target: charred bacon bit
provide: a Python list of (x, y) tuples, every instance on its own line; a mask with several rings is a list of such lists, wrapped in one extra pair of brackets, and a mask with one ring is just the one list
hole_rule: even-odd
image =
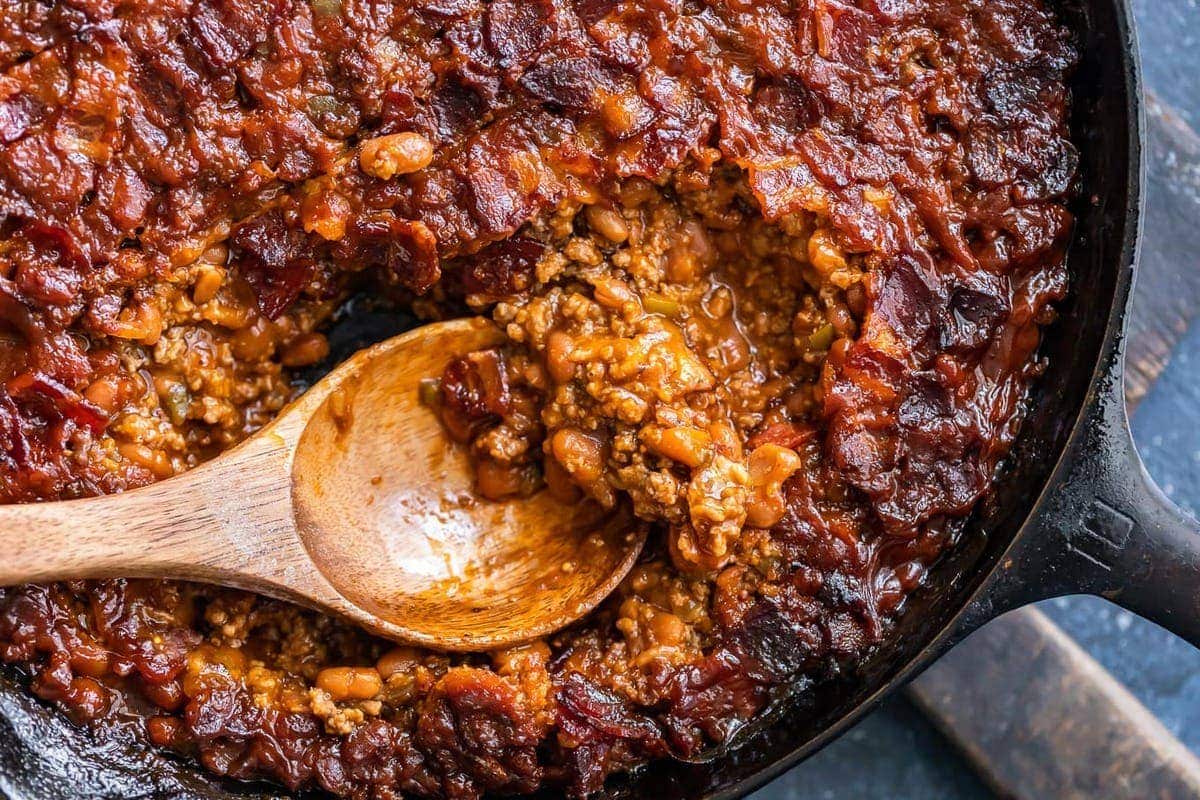
[(541, 783), (543, 771), (536, 750), (549, 725), (524, 699), (512, 684), (491, 671), (468, 667), (459, 667), (450, 670), (438, 683), (424, 705), (417, 725), (416, 738), (444, 774), (452, 780), (463, 782), (463, 793), (473, 795), (481, 792), (518, 793), (530, 792)]
[(718, 647), (698, 663), (689, 665), (673, 675), (669, 690), (670, 710), (663, 718), (664, 725), (669, 729), (672, 747), (684, 757), (695, 757), (708, 742), (727, 742), (765, 703), (771, 687), (777, 679), (763, 672), (753, 660), (741, 657), (725, 647)]
[(37, 221), (26, 221), (10, 241), (5, 257), (11, 261), (12, 283), (25, 303), (45, 309), (53, 316), (60, 319), (69, 318), (62, 310), (77, 311), (82, 305), (81, 291), (83, 287), (87, 262), (67, 231), (62, 228)]
[(93, 435), (101, 435), (108, 424), (108, 417), (104, 412), (78, 393), (48, 375), (37, 373), (24, 373), (9, 380), (6, 385), (7, 394), (15, 399), (34, 400), (39, 397), (49, 402), (50, 406), (60, 415), (78, 425), (91, 431)]
[(303, 232), (286, 225), (280, 213), (271, 211), (242, 225), (234, 233), (231, 240), (242, 273), (255, 292), (260, 310), (268, 319), (276, 319), (295, 302), (316, 273), (317, 264), (307, 238)]
[(443, 422), (454, 437), (461, 442), (469, 441), (475, 431), (492, 421), (499, 420), (509, 409), (511, 398), (504, 354), (494, 349), (474, 352), (456, 359), (445, 368), (439, 387)]
[(776, 423), (765, 428), (750, 438), (747, 443), (747, 448), (752, 450), (763, 444), (774, 444), (794, 450), (799, 450), (802, 444), (811, 440), (818, 433), (812, 426), (795, 423)]
[(30, 465), (30, 447), (23, 425), (24, 419), (19, 409), (7, 391), (0, 391), (0, 454), (14, 471), (27, 469)]
[(334, 248), (337, 259), (357, 261), (363, 265), (384, 268), (410, 290), (419, 294), (427, 291), (440, 279), (441, 271), (435, 235), (423, 222), (397, 218), (392, 214), (376, 213), (357, 218), (351, 226), (352, 236)]
[(598, 686), (579, 673), (569, 672), (557, 681), (557, 723), (569, 749), (572, 768), (573, 791), (579, 796), (585, 796), (600, 789), (607, 773), (621, 766), (622, 757), (657, 757), (667, 754), (668, 748), (663, 732), (655, 721), (634, 711), (625, 700)]
[(472, 256), (463, 258), (462, 279), (463, 289), (468, 293), (480, 293), (495, 297), (511, 294), (530, 284), (538, 261), (546, 250), (546, 245), (530, 238), (519, 236), (491, 244)]

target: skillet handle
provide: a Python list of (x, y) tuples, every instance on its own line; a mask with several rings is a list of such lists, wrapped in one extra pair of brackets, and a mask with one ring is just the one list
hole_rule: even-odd
[(1061, 461), (1033, 524), (1038, 527), (1019, 539), (983, 596), (985, 601), (977, 610), (977, 621), (1031, 601), (1069, 594), (1087, 593), (1102, 596), (1158, 624), (1200, 647), (1200, 525), (1164, 496), (1147, 473), (1133, 443), (1124, 402), (1122, 359), (1118, 349), (1088, 402), (1086, 416)]
[(1121, 425), (1115, 433), (1120, 436), (1121, 448), (1114, 451), (1107, 467), (1108, 486), (1097, 487), (1095, 498), (1070, 540), (1075, 557), (1095, 559), (1091, 570), (1084, 572), (1082, 590), (1105, 597), (1167, 629), (1200, 647), (1200, 525), (1168, 499), (1148, 475), (1137, 452), (1122, 410)]

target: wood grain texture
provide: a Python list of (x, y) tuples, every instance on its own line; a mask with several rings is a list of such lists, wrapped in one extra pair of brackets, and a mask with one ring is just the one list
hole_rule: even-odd
[[(5, 530), (5, 557), (0, 563), (0, 585), (76, 577), (147, 577), (170, 576), (262, 590), (278, 596), (306, 582), (309, 560), (297, 537), (289, 496), (290, 472), (295, 441), (302, 426), (302, 409), (296, 409), (224, 456), (176, 478), (130, 492), (70, 501), (0, 507), (0, 530)], [(317, 584), (303, 590), (324, 602), (330, 600), (328, 584)]]
[[(1105, 670), (1037, 609), (1027, 608), (1012, 612), (982, 628), (916, 680), (908, 689), (908, 695), (970, 760), (980, 774), (1001, 796), (1032, 800), (1047, 798), (1171, 798), (1200, 798), (1200, 762)], [(1148, 100), (1148, 196), (1141, 263), (1130, 325), (1126, 369), (1126, 402), (1133, 409), (1166, 367), (1174, 347), (1196, 317), (1200, 292), (1200, 138), (1170, 109), (1152, 95)]]
[(1200, 797), (1200, 762), (1140, 703), (1085, 652), (1035, 608), (1015, 610), (988, 625), (942, 659), (913, 693), (914, 700), (963, 750), (975, 764), (986, 764), (983, 777), (1003, 797), (1074, 800), (1184, 799)]
[(1147, 192), (1142, 251), (1132, 317), (1129, 324), (1126, 369), (1126, 398), (1131, 407), (1141, 400), (1164, 369), (1174, 347), (1195, 318), (1200, 305), (1200, 136), (1184, 122), (1181, 116), (1151, 93), (1147, 98)]
[(336, 613), (387, 637), (444, 650), (486, 650), (540, 637), (578, 620), (607, 596), (634, 565), (648, 530), (625, 511), (609, 512), (589, 502), (562, 504), (545, 493), (496, 503), (481, 502), (472, 495), (473, 471), (466, 455), (449, 449), (437, 415), (419, 406), (419, 381), (439, 374), (453, 357), (499, 344), (504, 335), (485, 319), (462, 319), (422, 327), (355, 354), (280, 413), (276, 420), (235, 448), (200, 467), (163, 482), (125, 493), (72, 501), (0, 507), (0, 530), (5, 532), (6, 558), (0, 560), (0, 585), (88, 577), (165, 577), (214, 583), (253, 591)]

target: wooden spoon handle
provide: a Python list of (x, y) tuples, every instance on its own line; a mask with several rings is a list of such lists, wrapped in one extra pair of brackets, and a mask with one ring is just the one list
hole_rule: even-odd
[(159, 558), (177, 551), (170, 540), (176, 532), (162, 525), (167, 514), (161, 508), (154, 517), (149, 512), (155, 505), (143, 493), (158, 495), (151, 488), (126, 495), (116, 495), (65, 502), (0, 507), (0, 520), (5, 556), (0, 562), (0, 585), (9, 585), (66, 578), (101, 577), (115, 575), (119, 569), (131, 577), (153, 571)]
[(289, 500), (288, 448), (283, 437), (257, 437), (221, 459), (164, 482), (120, 494), (62, 502), (0, 506), (0, 585), (83, 577), (174, 577), (249, 587), (261, 584), (243, 573), (277, 571), (281, 555), (302, 547), (297, 537)]

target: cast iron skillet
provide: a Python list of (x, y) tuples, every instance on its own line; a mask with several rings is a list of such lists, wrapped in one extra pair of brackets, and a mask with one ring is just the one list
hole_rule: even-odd
[[(962, 545), (931, 574), (930, 590), (914, 598), (890, 645), (855, 673), (813, 692), (798, 691), (740, 737), (738, 745), (700, 763), (660, 764), (608, 787), (607, 796), (718, 800), (739, 797), (765, 783), (832, 740), (962, 637), (1001, 612), (1036, 600), (1071, 593), (1101, 594), (1200, 645), (1200, 528), (1185, 519), (1150, 482), (1133, 447), (1124, 410), (1122, 388), (1124, 329), (1134, 276), (1142, 188), (1140, 87), (1135, 42), (1127, 0), (1062, 0), (1062, 12), (1079, 33), (1083, 59), (1074, 79), (1074, 138), (1080, 147), (1083, 188), (1076, 206), (1077, 226), (1070, 256), (1073, 290), (1043, 348), (1051, 366), (1040, 382), (1008, 473), (973, 520)], [(75, 729), (27, 694), (17, 674), (0, 674), (0, 788), (14, 800), (132, 798), (207, 800), (281, 797), (276, 790), (218, 781), (188, 764), (141, 748), (120, 723), (91, 734)], [(395, 315), (354, 314), (333, 332), (342, 354), (398, 331)]]

